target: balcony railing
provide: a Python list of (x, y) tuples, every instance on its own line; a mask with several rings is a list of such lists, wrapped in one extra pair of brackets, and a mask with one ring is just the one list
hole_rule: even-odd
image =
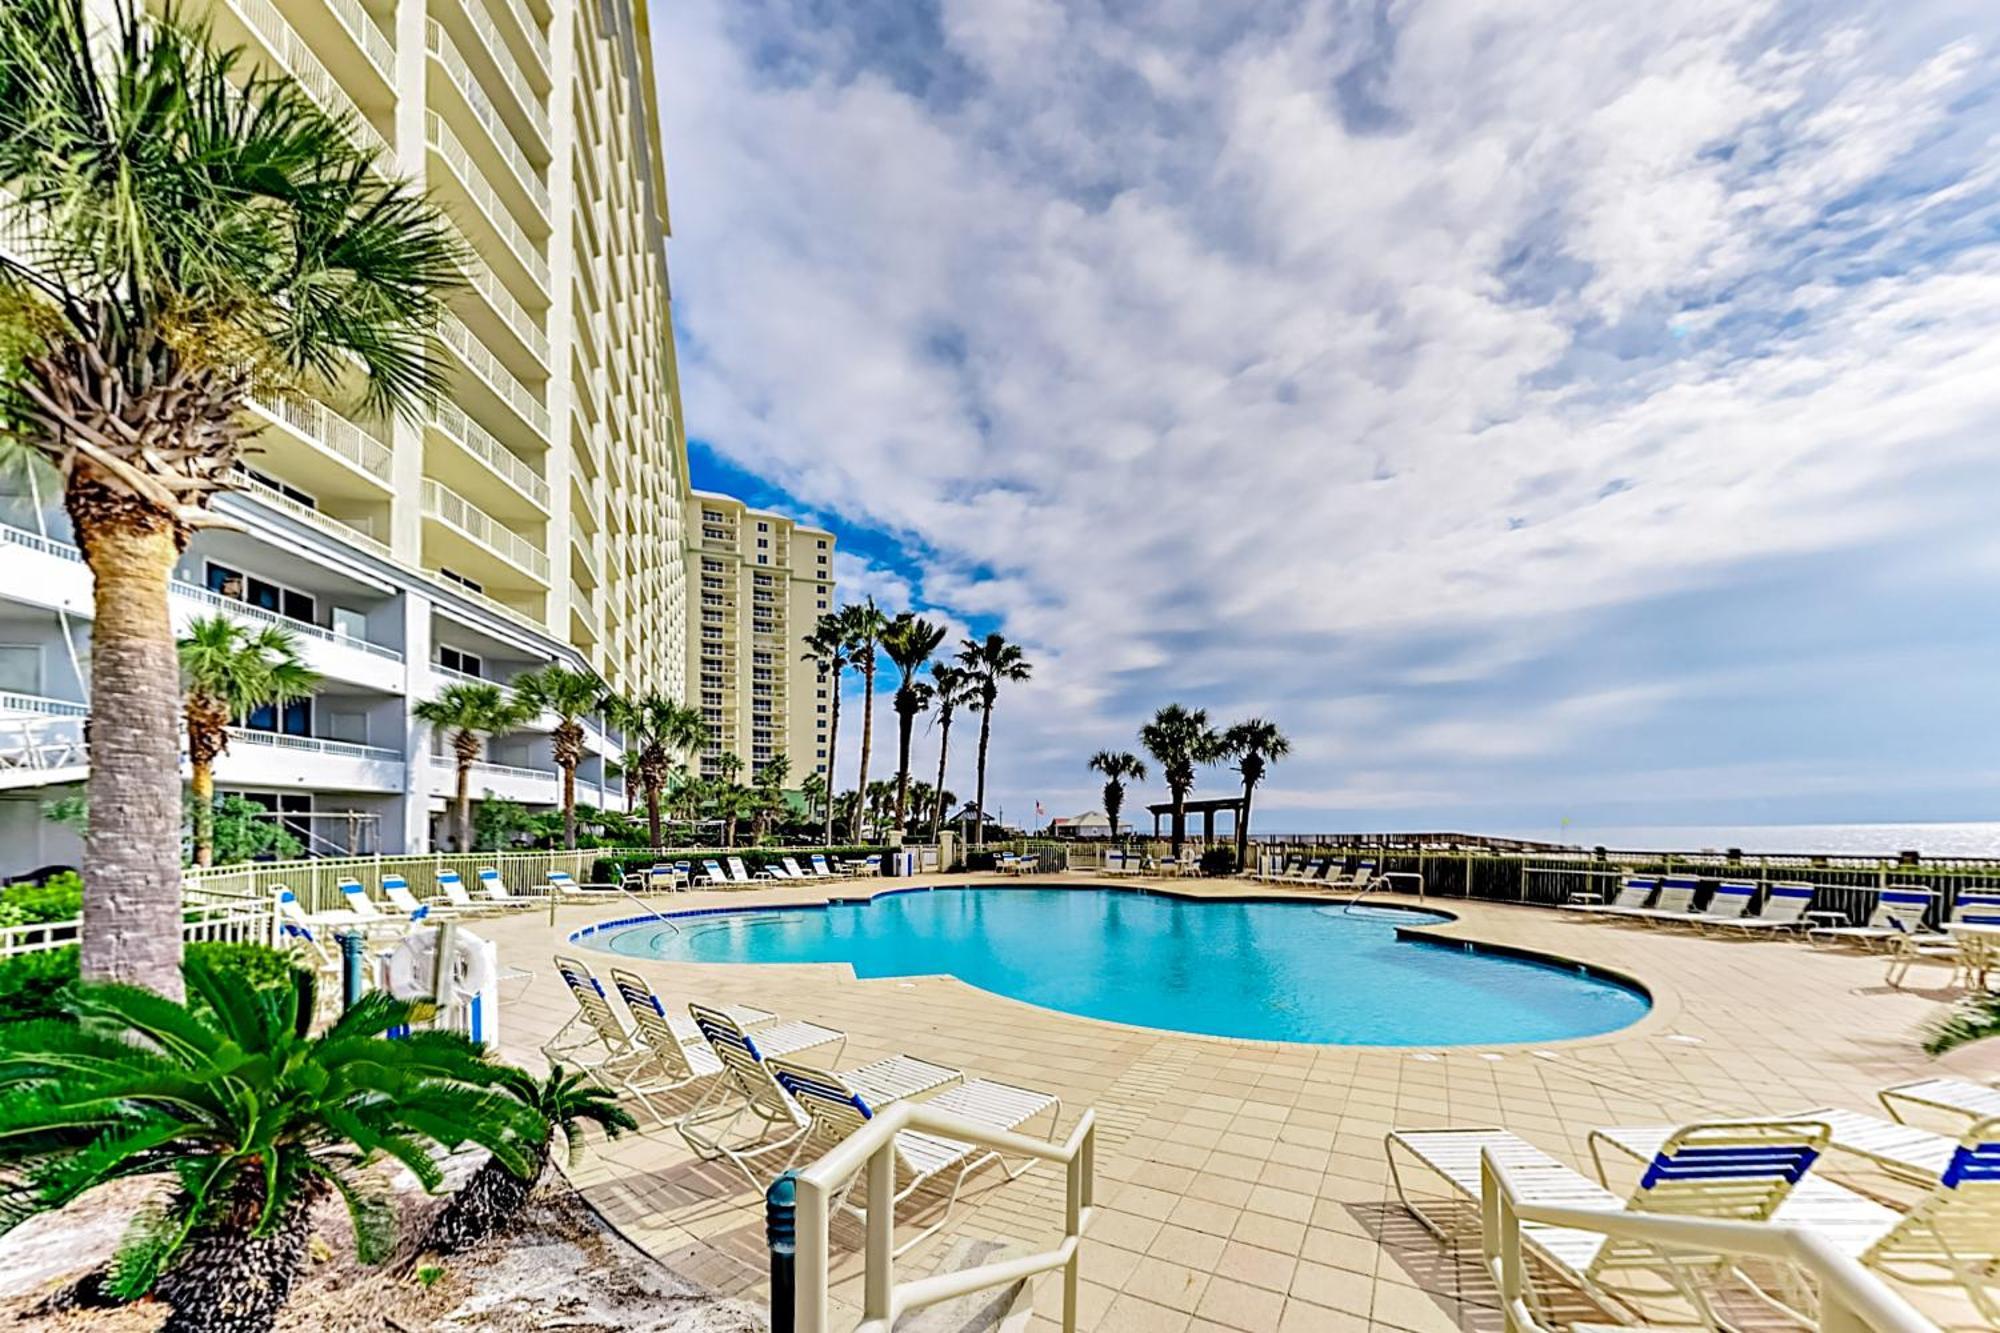
[(390, 446), (364, 428), (315, 400), (291, 396), (252, 401), (252, 406), (264, 416), (283, 423), (324, 450), (341, 458), (386, 484), (390, 482), (393, 453)]
[(541, 146), (546, 150), (550, 137), (549, 120), (546, 108), (537, 95), (534, 87), (515, 59), (505, 40), (480, 0), (468, 0), (463, 10), (480, 42), (500, 73), (510, 92), (541, 139)]
[(549, 273), (546, 259), (500, 198), (456, 135), (435, 111), (426, 111), (427, 144), (442, 158), (488, 222), (545, 295), (549, 286)]
[(77, 563), (84, 563), (84, 556), (76, 546), (54, 540), (8, 523), (0, 523), (0, 539), (60, 559)]
[(570, 607), (575, 617), (593, 639), (601, 638), (602, 632), (600, 622), (587, 590), (573, 584), (570, 591)]
[(503, 0), (504, 7), (526, 39), (545, 73), (550, 64), (550, 52), (547, 38), (521, 0)]
[(363, 149), (386, 157), (390, 151), (387, 141), (362, 114), (359, 108), (269, 0), (228, 0), (231, 9), (253, 30), (282, 66), (329, 114), (348, 119), (350, 132)]
[(433, 479), (425, 478), (422, 488), (423, 513), (437, 519), (544, 584), (549, 580), (549, 562), (545, 552), (492, 518), (452, 490)]
[(446, 314), (441, 320), (438, 329), (439, 338), (491, 389), (509, 405), (544, 441), (549, 437), (550, 421), (548, 411), (541, 401), (505, 367), (491, 351), (457, 317)]
[(528, 464), (503, 446), (487, 431), (452, 404), (440, 400), (430, 410), (431, 422), (546, 512), (549, 507), (549, 489), (543, 478)]
[(475, 117), (486, 130), (497, 152), (507, 163), (522, 188), (545, 217), (549, 211), (549, 199), (546, 187), (450, 37), (435, 19), (426, 19), (426, 50), (436, 59)]
[(360, 48), (370, 63), (392, 88), (395, 83), (395, 53), (393, 44), (368, 16), (358, 0), (326, 0), (328, 7)]
[(393, 559), (390, 547), (372, 535), (372, 525), (365, 520), (344, 520), (295, 500), (272, 487), (240, 473), (233, 478), (238, 494), (252, 498), (259, 504), (279, 511), (345, 541), (350, 542), (384, 559)]
[(459, 240), (465, 252), (460, 268), (472, 288), (479, 293), (529, 350), (540, 364), (546, 368), (549, 360), (549, 349), (546, 335), (541, 324), (507, 289), (490, 268), (461, 236)]
[(0, 713), (22, 713), (50, 717), (88, 717), (89, 709), (86, 703), (61, 700), (32, 694), (0, 690)]
[(279, 627), (300, 636), (349, 648), (392, 662), (402, 662), (402, 652), (360, 639), (342, 635), (311, 622), (299, 620), (234, 598), (227, 597), (199, 585), (176, 578), (172, 584), (172, 593), (228, 614)]
[[(554, 771), (501, 764), (479, 759), (470, 765), (470, 771), (476, 776), (482, 774), (492, 777), (520, 780), (544, 781), (554, 784), (560, 776)], [(455, 773), (458, 764), (454, 755), (434, 753), (430, 755), (430, 763), (435, 769)]]
[(257, 746), (360, 760), (401, 764), (404, 760), (401, 752), (389, 748), (311, 737), (302, 737), (233, 727), (229, 729), (231, 744), (242, 742)]

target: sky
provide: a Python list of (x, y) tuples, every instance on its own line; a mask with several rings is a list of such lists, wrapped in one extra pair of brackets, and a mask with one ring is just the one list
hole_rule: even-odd
[[(2000, 524), (2000, 11), (1987, 0), (1355, 0), (1078, 0), (679, 0), (652, 13), (670, 191), (676, 326), (694, 478), (836, 529), (841, 592), (1023, 643), (1036, 671), (997, 707), (989, 802), (1014, 820), (1096, 807), (1090, 753), (1136, 746), (1137, 726), (1165, 702), (1278, 722), (1294, 744), (1259, 795), (1262, 828), (1321, 831), (2000, 818)], [(971, 727), (954, 731), (952, 788), (971, 793)], [(894, 720), (882, 704), (871, 776), (893, 768)], [(856, 709), (842, 719), (841, 785), (853, 783)], [(1235, 775), (1208, 769), (1196, 794), (1226, 794)], [(935, 737), (919, 730), (917, 772), (935, 765)], [(1156, 780), (1127, 802), (1166, 799)]]

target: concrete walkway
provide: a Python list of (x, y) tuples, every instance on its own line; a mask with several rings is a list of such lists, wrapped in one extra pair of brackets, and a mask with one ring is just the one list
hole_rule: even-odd
[[(607, 899), (523, 917), (480, 921), (509, 963), (536, 971), (526, 994), (503, 1011), (507, 1056), (538, 1068), (539, 1046), (574, 1010), (549, 955), (574, 952), (600, 973), (619, 962), (648, 977), (666, 1002), (750, 1003), (848, 1032), (848, 1066), (902, 1051), (1062, 1095), (1065, 1133), (1082, 1107), (1097, 1107), (1100, 1220), (1086, 1243), (1081, 1327), (1099, 1331), (1396, 1329), (1409, 1333), (1498, 1328), (1498, 1312), (1471, 1245), (1441, 1248), (1394, 1202), (1381, 1142), (1390, 1127), (1504, 1125), (1587, 1171), (1590, 1128), (1837, 1105), (1871, 1111), (1880, 1085), (1936, 1071), (1915, 1040), (1946, 994), (1887, 989), (1878, 957), (1810, 950), (1798, 941), (1720, 939), (1577, 919), (1546, 909), (1433, 899), (1460, 918), (1441, 933), (1542, 951), (1626, 974), (1649, 988), (1655, 1007), (1635, 1025), (1613, 1034), (1534, 1047), (1365, 1048), (1240, 1041), (1135, 1028), (1054, 1012), (974, 989), (948, 976), (858, 980), (845, 965), (693, 965), (617, 959), (566, 940), (580, 926), (639, 913), (629, 900)], [(647, 1120), (647, 1133), (592, 1148), (572, 1178), (607, 1219), (678, 1272), (732, 1296), (765, 1299), (761, 1197), (736, 1173), (694, 1159), (676, 1134)], [(972, 1178), (951, 1226), (900, 1261), (899, 1276), (920, 1275), (956, 1234), (1043, 1247), (1059, 1232), (1061, 1175), (1045, 1167), (1009, 1184), (992, 1168)], [(790, 887), (675, 895), (663, 908), (823, 903), (825, 889)], [(858, 1319), (859, 1227), (836, 1223), (838, 1294)], [(1178, 893), (1289, 896), (1237, 881), (1172, 881), (1154, 886)], [(1037, 1310), (1058, 1310), (1060, 1282), (1039, 1289)], [(833, 886), (840, 897), (896, 886), (894, 881)], [(1943, 968), (1915, 974), (1915, 986), (1944, 984)], [(930, 883), (995, 882), (964, 875)]]

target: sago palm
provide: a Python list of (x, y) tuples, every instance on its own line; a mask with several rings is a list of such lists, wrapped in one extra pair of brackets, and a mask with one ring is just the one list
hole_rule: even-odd
[(617, 1095), (591, 1082), (588, 1073), (568, 1071), (559, 1063), (540, 1081), (524, 1071), (507, 1067), (498, 1084), (532, 1112), (547, 1130), (544, 1139), (522, 1145), (527, 1169), (518, 1170), (500, 1155), (489, 1158), (453, 1196), (425, 1236), (424, 1249), (438, 1254), (461, 1251), (519, 1221), (522, 1210), (546, 1170), (557, 1133), (563, 1138), (572, 1167), (580, 1159), (583, 1146), (582, 1130), (585, 1122), (596, 1123), (609, 1139), (638, 1128), (635, 1119), (618, 1105)]
[(1110, 834), (1115, 843), (1118, 836), (1119, 823), (1127, 782), (1144, 782), (1148, 774), (1143, 760), (1131, 753), (1100, 750), (1088, 761), (1087, 768), (1104, 776), (1102, 798), (1110, 828)]
[(291, 1292), (307, 1253), (312, 1203), (332, 1192), (344, 1199), (364, 1263), (381, 1260), (393, 1244), (394, 1205), (370, 1161), (393, 1158), (431, 1190), (443, 1183), (432, 1149), (478, 1144), (511, 1170), (527, 1173), (548, 1129), (538, 1114), (495, 1086), (505, 1073), (462, 1035), (426, 1030), (392, 1041), (383, 1034), (412, 1021), (412, 1005), (371, 992), (317, 1037), (308, 1037), (314, 994), (311, 975), (299, 974), (290, 988), (259, 990), (190, 957), (185, 978), (199, 1005), (184, 1005), (130, 985), (100, 984), (75, 987), (63, 1001), (77, 1021), (39, 1020), (0, 1027), (0, 1156), (8, 1181), (0, 1224), (56, 1209), (111, 1180), (145, 1177), (168, 1181), (170, 1192), (134, 1217), (107, 1275), (110, 1294), (131, 1299), (151, 1289), (171, 1308), (164, 1333), (249, 1333), (270, 1328)]
[(864, 682), (864, 703), (857, 789), (867, 790), (872, 748), (872, 722), (874, 687), (881, 641), (891, 622), (879, 609), (871, 596), (863, 602), (842, 607), (839, 613), (839, 622), (849, 664), (861, 672)]
[(899, 672), (900, 678), (893, 702), (898, 719), (899, 743), (894, 827), (899, 834), (906, 829), (912, 735), (916, 716), (929, 707), (932, 687), (917, 680), (917, 676), (947, 636), (947, 628), (906, 613), (897, 617), (882, 637), (882, 647)]
[(238, 485), (251, 395), (328, 394), (354, 383), (362, 409), (413, 412), (438, 394), (444, 374), (430, 339), (457, 274), (458, 246), (441, 214), (413, 186), (378, 175), (368, 154), (292, 80), (255, 74), (237, 51), (217, 52), (205, 26), (146, 14), (130, 0), (104, 8), (78, 0), (9, 0), (0, 7), (0, 191), (15, 238), (0, 256), (0, 435), (49, 459), (64, 479), (66, 507), (94, 583), (91, 702), (102, 724), (92, 734), (82, 974), (179, 994), (179, 704), (168, 578), (195, 528), (228, 524), (209, 507), (213, 494)]
[(830, 797), (832, 776), (836, 767), (842, 680), (847, 661), (844, 631), (838, 614), (829, 613), (820, 615), (812, 631), (803, 640), (806, 650), (802, 659), (814, 664), (819, 682), (829, 685), (830, 717), (827, 749), (826, 782), (829, 794), (825, 807), (823, 843), (830, 846), (833, 840), (834, 804)]
[(260, 707), (279, 709), (314, 692), (321, 678), (304, 663), (296, 636), (281, 626), (250, 627), (220, 614), (194, 619), (176, 645), (185, 694), (184, 710), (191, 769), (194, 862), (209, 867), (214, 861), (214, 763), (228, 749), (229, 727)]
[(950, 802), (945, 789), (947, 774), (949, 735), (956, 710), (968, 704), (976, 697), (970, 672), (945, 660), (931, 662), (932, 700), (939, 732), (938, 768), (934, 796), (932, 839), (936, 841), (942, 829)]
[(558, 719), (551, 735), (552, 756), (562, 775), (562, 807), (564, 847), (572, 851), (576, 845), (577, 827), (575, 786), (577, 769), (586, 755), (586, 733), (579, 719), (602, 710), (608, 691), (606, 683), (591, 670), (576, 671), (551, 662), (546, 668), (517, 677), (512, 686), (523, 706), (534, 712), (548, 711)]
[(1252, 718), (1232, 725), (1222, 733), (1219, 743), (1220, 754), (1234, 760), (1243, 785), (1242, 803), (1238, 814), (1236, 832), (1236, 864), (1241, 869), (1246, 863), (1254, 790), (1267, 774), (1270, 763), (1289, 754), (1291, 749), (1290, 743), (1275, 723), (1259, 718)]
[(1139, 737), (1142, 747), (1158, 763), (1172, 799), (1171, 853), (1178, 859), (1185, 839), (1185, 806), (1188, 793), (1194, 788), (1196, 767), (1215, 762), (1222, 756), (1219, 736), (1210, 725), (1204, 709), (1188, 709), (1175, 702), (1157, 710), (1153, 718), (1140, 729)]
[(468, 852), (473, 847), (470, 786), (472, 766), (480, 759), (482, 738), (514, 729), (529, 714), (500, 684), (457, 682), (445, 686), (435, 699), (421, 701), (410, 711), (419, 720), (448, 733), (455, 763), (455, 810), (459, 850)]
[(996, 631), (982, 640), (964, 639), (957, 655), (958, 665), (967, 672), (973, 697), (967, 705), (982, 716), (977, 755), (975, 807), (975, 846), (984, 846), (986, 781), (993, 712), (1002, 682), (1023, 682), (1031, 677), (1032, 667), (1020, 646), (1009, 642)]

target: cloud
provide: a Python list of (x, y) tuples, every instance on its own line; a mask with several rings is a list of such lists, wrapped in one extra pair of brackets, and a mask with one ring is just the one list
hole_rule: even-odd
[[(675, 227), (676, 312), (691, 429), (724, 459), (767, 478), (838, 529), (871, 533), (871, 564), (842, 553), (842, 593), (995, 625), (1029, 646), (1036, 678), (1011, 692), (995, 722), (994, 781), (1012, 810), (1054, 797), (1089, 802), (1082, 759), (1174, 697), (1223, 717), (1258, 711), (1295, 733), (1296, 754), (1274, 776), (1272, 808), (1302, 820), (1482, 813), (1576, 800), (1572, 775), (1692, 770), (1676, 744), (1744, 762), (1820, 756), (1856, 780), (1886, 763), (1989, 788), (1958, 718), (1924, 753), (1857, 756), (1832, 738), (1894, 686), (1864, 663), (1886, 624), (1932, 646), (1941, 664), (1988, 645), (1964, 607), (1993, 559), (1984, 517), (1967, 503), (2000, 480), (2000, 29), (1977, 6), (688, 2), (656, 17)], [(1768, 697), (1751, 681), (1808, 630), (1820, 655)], [(1663, 819), (1730, 793), (1705, 780), (1648, 789)], [(1913, 628), (1900, 608), (1939, 589), (1941, 615)], [(1734, 756), (1749, 735), (1782, 755)]]

